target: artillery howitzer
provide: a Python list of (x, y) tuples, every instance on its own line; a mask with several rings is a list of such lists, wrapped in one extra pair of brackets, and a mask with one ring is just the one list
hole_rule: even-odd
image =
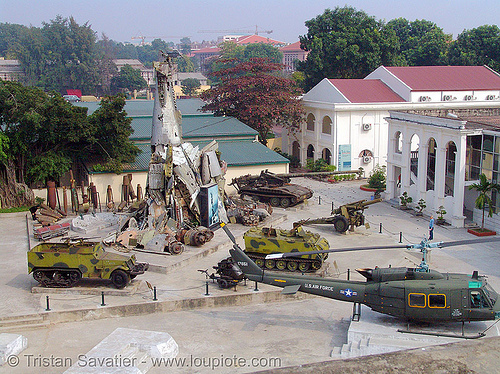
[(382, 199), (376, 199), (372, 200), (361, 200), (356, 202), (343, 205), (331, 211), (332, 216), (314, 219), (307, 219), (296, 222), (292, 225), (295, 227), (312, 224), (333, 224), (336, 231), (342, 233), (349, 229), (354, 230), (354, 227), (358, 227), (365, 224), (364, 210), (369, 207), (368, 206), (382, 201)]
[(268, 203), (274, 207), (281, 207), (286, 208), (297, 204), (312, 197), (313, 191), (305, 187), (290, 183), (290, 178), (301, 177), (309, 177), (313, 176), (355, 173), (359, 173), (359, 171), (336, 172), (330, 171), (321, 172), (277, 174), (264, 170), (258, 175), (250, 175), (250, 174), (233, 179), (230, 185), (234, 185), (241, 197), (248, 196), (258, 199), (259, 201)]

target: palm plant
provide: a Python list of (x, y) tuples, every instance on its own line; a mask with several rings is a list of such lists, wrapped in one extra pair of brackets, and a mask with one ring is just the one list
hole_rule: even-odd
[(489, 194), (492, 190), (500, 191), (500, 185), (496, 183), (490, 182), (487, 179), (486, 175), (484, 173), (480, 175), (479, 183), (475, 183), (469, 186), (469, 190), (475, 190), (479, 192), (479, 195), (475, 201), (475, 205), (478, 209), (482, 209), (482, 223), (481, 230), (484, 231), (485, 209), (487, 205), (489, 208), (489, 212), (488, 216), (492, 218), (493, 210), (493, 204), (491, 198)]

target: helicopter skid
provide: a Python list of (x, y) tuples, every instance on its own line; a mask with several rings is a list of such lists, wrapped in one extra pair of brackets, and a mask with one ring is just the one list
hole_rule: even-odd
[(397, 331), (401, 333), (417, 334), (421, 335), (425, 335), (443, 337), (457, 338), (464, 339), (477, 339), (486, 336), (485, 332), (480, 332), (474, 335), (457, 334), (442, 332), (429, 332), (421, 330), (398, 329)]

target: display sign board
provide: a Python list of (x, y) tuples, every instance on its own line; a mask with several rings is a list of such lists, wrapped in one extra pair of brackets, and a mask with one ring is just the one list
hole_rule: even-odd
[(341, 171), (346, 171), (351, 170), (352, 165), (351, 164), (351, 147), (350, 143), (345, 145), (339, 145), (338, 160), (338, 170)]
[(199, 200), (200, 204), (201, 216), (201, 225), (211, 229), (215, 227), (219, 224), (218, 193), (218, 184), (211, 184), (211, 185), (200, 186)]

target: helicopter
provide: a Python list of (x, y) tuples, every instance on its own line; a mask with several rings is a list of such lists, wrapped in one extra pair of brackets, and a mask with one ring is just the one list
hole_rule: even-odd
[[(247, 277), (251, 280), (283, 288), (282, 294), (294, 294), (299, 291), (324, 297), (353, 303), (353, 320), (359, 319), (362, 303), (377, 312), (413, 322), (462, 322), (462, 327), (465, 322), (494, 320), (500, 318), (500, 301), (497, 293), (488, 283), (485, 276), (480, 276), (476, 270), (473, 274), (443, 273), (428, 268), (426, 256), (429, 248), (441, 248), (472, 243), (498, 241), (500, 238), (489, 238), (482, 240), (466, 240), (450, 242), (439, 242), (431, 243), (424, 238), (420, 244), (333, 249), (325, 250), (321, 252), (345, 252), (359, 250), (391, 249), (396, 248), (421, 249), (423, 256), (421, 264), (414, 268), (400, 267), (355, 269), (367, 280), (361, 281), (342, 280), (264, 271), (258, 266), (241, 250), (232, 234), (225, 225), (220, 224), (233, 243), (230, 253), (233, 259)], [(269, 254), (265, 259), (273, 259), (316, 254), (318, 251)]]

